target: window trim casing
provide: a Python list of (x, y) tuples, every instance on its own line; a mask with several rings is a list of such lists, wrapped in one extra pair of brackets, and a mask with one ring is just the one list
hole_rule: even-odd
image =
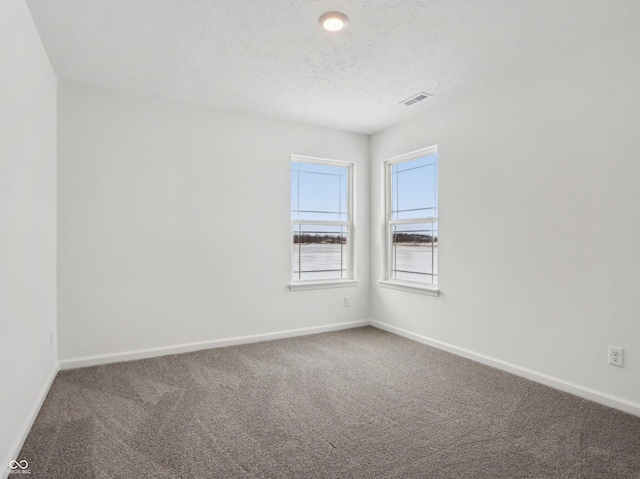
[[(299, 220), (291, 220), (291, 204), (289, 208), (290, 234), (289, 248), (290, 268), (290, 277), (289, 290), (294, 291), (346, 287), (353, 287), (358, 285), (355, 252), (356, 232), (356, 210), (355, 206), (356, 190), (356, 163), (352, 161), (330, 159), (293, 154), (292, 153), (290, 163), (299, 162), (338, 167), (347, 168), (347, 221)], [(293, 251), (294, 245), (292, 240), (294, 232), (294, 227), (298, 224), (318, 224), (337, 225), (342, 224), (348, 227), (347, 256), (347, 266), (348, 278), (343, 278), (312, 280), (298, 280), (294, 279)], [(291, 187), (291, 175), (288, 183)]]
[(391, 278), (392, 255), (391, 225), (396, 224), (411, 224), (429, 219), (439, 222), (439, 177), (436, 173), (436, 194), (438, 209), (437, 217), (415, 218), (404, 220), (392, 220), (391, 216), (392, 208), (392, 176), (391, 171), (393, 166), (397, 164), (436, 154), (436, 172), (439, 172), (439, 163), (438, 144), (393, 157), (383, 161), (382, 165), (384, 186), (384, 222), (385, 226), (384, 251), (384, 278), (378, 281), (379, 286), (399, 290), (435, 296), (440, 296), (440, 284), (423, 283), (414, 281)]

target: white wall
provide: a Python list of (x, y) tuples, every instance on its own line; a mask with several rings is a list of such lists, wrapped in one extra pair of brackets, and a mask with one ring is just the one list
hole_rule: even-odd
[(49, 343), (49, 335), (56, 327), (56, 79), (24, 0), (3, 0), (0, 4), (0, 461), (0, 476), (4, 473), (11, 455), (15, 454), (39, 397), (57, 367), (56, 350)]
[[(372, 286), (372, 316), (377, 320), (429, 338), (463, 348), (630, 401), (640, 403), (640, 296), (638, 292), (640, 261), (638, 209), (640, 202), (640, 93), (640, 32), (636, 30), (602, 43), (555, 64), (513, 76), (512, 81), (477, 96), (433, 111), (428, 115), (372, 136), (372, 276), (375, 281), (384, 276), (380, 253), (383, 243), (382, 160), (438, 143), (440, 155), (440, 279), (442, 295), (436, 298)], [(624, 346), (626, 366), (622, 369), (607, 365), (607, 345)]]
[[(283, 122), (71, 84), (61, 83), (59, 90), (59, 342), (61, 360), (304, 328), (367, 319), (369, 310), (368, 234), (362, 233), (357, 240), (359, 287), (291, 292), (287, 288), (290, 281), (290, 212), (289, 174), (291, 153), (357, 162), (358, 231), (368, 232), (368, 140), (366, 136)], [(351, 296), (351, 308), (343, 307), (343, 295)]]

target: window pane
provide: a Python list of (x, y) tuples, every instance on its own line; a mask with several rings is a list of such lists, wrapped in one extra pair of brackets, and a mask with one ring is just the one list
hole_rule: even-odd
[(291, 199), (292, 211), (292, 219), (307, 220), (348, 221), (348, 215), (348, 168), (299, 162), (292, 162), (291, 179), (292, 195)]
[(438, 223), (425, 223), (427, 224), (391, 225), (392, 246), (391, 253), (391, 265), (390, 278), (399, 279), (433, 284), (437, 284), (438, 266), (437, 262), (438, 252)]
[(437, 217), (437, 186), (436, 154), (392, 165), (391, 176), (391, 203), (392, 207), (391, 219), (409, 219), (414, 218)]
[(291, 211), (292, 209), (291, 219), (300, 219), (298, 211), (299, 185), (299, 174), (298, 172), (300, 164), (296, 162), (291, 162)]
[(310, 280), (347, 278), (347, 267), (348, 263), (347, 252), (348, 227), (339, 225), (294, 225), (293, 236), (293, 280)]

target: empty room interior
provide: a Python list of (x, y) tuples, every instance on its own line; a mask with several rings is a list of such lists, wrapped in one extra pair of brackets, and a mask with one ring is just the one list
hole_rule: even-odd
[(636, 0), (424, 0), (203, 1), (165, 0), (3, 0), (0, 4), (0, 456), (0, 477), (69, 478), (640, 478), (640, 224), (640, 3)]

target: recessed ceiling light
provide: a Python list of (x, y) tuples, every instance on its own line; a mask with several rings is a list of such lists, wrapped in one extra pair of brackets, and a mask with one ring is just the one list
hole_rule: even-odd
[(332, 32), (336, 32), (341, 30), (346, 26), (348, 22), (348, 18), (345, 14), (338, 12), (328, 12), (319, 17), (319, 21), (320, 25), (326, 30)]

